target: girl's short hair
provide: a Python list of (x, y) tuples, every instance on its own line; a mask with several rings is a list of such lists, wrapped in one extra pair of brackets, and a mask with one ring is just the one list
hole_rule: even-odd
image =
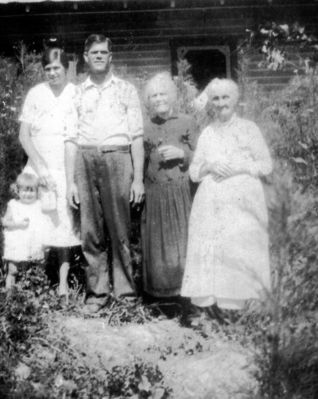
[(207, 95), (208, 96), (208, 100), (212, 100), (213, 97), (218, 90), (227, 89), (229, 94), (232, 96), (235, 101), (235, 103), (237, 103), (239, 98), (239, 88), (237, 84), (231, 79), (223, 78), (213, 78), (207, 86), (204, 91)]
[(112, 51), (112, 43), (110, 39), (104, 35), (102, 34), (91, 34), (86, 40), (84, 44), (84, 52), (88, 52), (92, 46), (96, 43), (107, 43), (109, 53), (110, 52)]
[(51, 48), (50, 47), (46, 48), (42, 56), (42, 60), (41, 61), (43, 68), (55, 61), (59, 61), (63, 67), (67, 70), (69, 67), (69, 60), (67, 54), (61, 48), (55, 47)]
[(144, 91), (144, 101), (147, 108), (149, 109), (150, 107), (149, 99), (158, 88), (165, 90), (167, 92), (169, 101), (171, 107), (176, 103), (177, 99), (177, 88), (174, 82), (170, 73), (166, 71), (157, 74), (147, 81)]
[(26, 173), (22, 172), (24, 173), (19, 174), (16, 180), (16, 184), (18, 188), (22, 186), (28, 186), (38, 188), (39, 184), (38, 177), (30, 173)]

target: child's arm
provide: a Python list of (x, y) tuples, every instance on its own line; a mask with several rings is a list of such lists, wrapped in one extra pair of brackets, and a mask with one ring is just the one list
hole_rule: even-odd
[(2, 224), (4, 228), (11, 229), (27, 228), (29, 224), (29, 219), (27, 218), (17, 221), (14, 220), (10, 206), (8, 206), (7, 210), (3, 218), (2, 219)]

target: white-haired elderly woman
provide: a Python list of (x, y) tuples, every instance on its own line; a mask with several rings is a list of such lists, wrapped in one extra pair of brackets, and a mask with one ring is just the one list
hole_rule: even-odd
[(263, 189), (260, 178), (272, 171), (272, 163), (268, 148), (258, 127), (251, 121), (240, 118), (235, 112), (239, 96), (238, 87), (234, 81), (227, 79), (212, 79), (205, 91), (208, 97), (208, 103), (213, 109), (215, 117), (214, 121), (204, 129), (199, 138), (198, 143), (189, 172), (192, 180), (200, 183), (193, 202), (189, 225), (189, 235), (185, 270), (181, 294), (182, 296), (191, 297), (191, 302), (195, 305), (209, 309), (218, 313), (219, 309), (242, 309), (248, 299), (261, 299), (265, 291), (270, 289), (270, 274), (267, 225), (268, 218)]
[(192, 157), (194, 138), (197, 133), (196, 123), (192, 117), (175, 112), (174, 107), (177, 97), (176, 87), (169, 73), (159, 73), (148, 81), (145, 88), (145, 100), (149, 113), (149, 119), (145, 124), (145, 150), (146, 155), (145, 174), (145, 185), (146, 201), (143, 216), (142, 230), (143, 252), (143, 266), (144, 291), (153, 297), (170, 297), (179, 295), (183, 276), (185, 262), (188, 226), (188, 221), (192, 200), (188, 170), (189, 162)]

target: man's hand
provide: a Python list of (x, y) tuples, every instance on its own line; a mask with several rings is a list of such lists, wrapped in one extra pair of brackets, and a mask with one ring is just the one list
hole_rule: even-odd
[(140, 180), (133, 180), (130, 191), (130, 202), (134, 205), (132, 206), (141, 204), (144, 198), (145, 191), (143, 182)]
[(78, 209), (80, 203), (79, 198), (77, 185), (75, 183), (71, 183), (67, 189), (67, 200), (71, 208)]
[(158, 149), (158, 151), (163, 160), (163, 161), (167, 162), (168, 161), (177, 159), (179, 160), (183, 160), (185, 155), (184, 150), (172, 145), (163, 145), (165, 146), (160, 146)]

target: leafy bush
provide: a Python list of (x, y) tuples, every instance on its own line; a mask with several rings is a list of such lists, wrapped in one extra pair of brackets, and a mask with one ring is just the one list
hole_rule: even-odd
[[(21, 44), (17, 50), (18, 60), (10, 59), (4, 57), (0, 57), (0, 140), (1, 144), (0, 151), (0, 215), (3, 215), (7, 203), (11, 195), (10, 190), (10, 185), (15, 179), (21, 170), (25, 160), (23, 151), (18, 141), (18, 134), (19, 130), (18, 117), (21, 109), (22, 103), (28, 89), (36, 83), (40, 81), (42, 77), (40, 65), (38, 56), (32, 53), (27, 53), (25, 47)], [(0, 237), (0, 244), (2, 241), (2, 234)]]
[[(318, 394), (318, 349), (317, 344), (318, 332), (315, 314), (318, 304), (318, 289), (317, 257), (318, 243), (317, 190), (318, 143), (317, 138), (318, 118), (317, 94), (318, 90), (318, 77), (315, 63), (307, 74), (295, 76), (282, 92), (265, 92), (255, 83), (250, 83), (246, 77), (247, 54), (241, 63), (240, 78), (243, 94), (242, 102), (244, 115), (256, 121), (260, 125), (272, 152), (275, 163), (274, 173), (264, 181), (270, 212), (270, 245), (272, 264), (273, 288), (268, 308), (255, 317), (252, 335), (258, 349), (258, 362), (261, 371), (258, 377), (261, 384), (261, 393), (263, 398), (316, 398)], [(244, 321), (250, 327), (249, 315)]]

